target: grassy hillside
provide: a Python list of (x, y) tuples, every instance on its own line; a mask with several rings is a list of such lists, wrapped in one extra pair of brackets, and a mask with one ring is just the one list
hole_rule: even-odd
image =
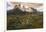
[[(27, 29), (30, 28), (28, 29), (32, 28), (30, 29), (37, 28), (43, 28), (43, 16), (40, 12), (34, 13), (23, 12), (21, 11), (22, 12), (18, 11), (20, 12), (18, 13), (17, 9), (14, 13), (13, 15), (13, 12), (10, 16), (9, 14), (11, 13), (8, 14), (7, 12), (7, 28), (8, 30), (19, 29)], [(17, 12), (16, 13), (16, 11), (17, 11)]]

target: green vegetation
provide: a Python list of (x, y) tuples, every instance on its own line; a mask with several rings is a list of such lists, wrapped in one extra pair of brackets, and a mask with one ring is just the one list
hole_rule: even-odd
[(7, 16), (8, 21), (7, 19), (8, 23), (7, 21), (8, 25), (7, 23), (8, 26), (8, 29), (17, 29), (22, 28), (20, 29), (25, 28), (25, 29), (28, 28), (42, 28), (43, 26), (42, 19), (43, 21), (42, 17), (43, 19), (43, 16), (35, 15), (36, 16), (29, 14), (27, 15), (21, 16), (17, 15), (13, 15)]
[(16, 12), (14, 12), (10, 15), (9, 16), (10, 12), (7, 16), (7, 28), (8, 30), (21, 29), (30, 29), (39, 28), (43, 28), (43, 14), (42, 16), (41, 12), (33, 13), (29, 12), (31, 13), (26, 12), (22, 12), (22, 11), (18, 13), (17, 14), (18, 11), (13, 10)]

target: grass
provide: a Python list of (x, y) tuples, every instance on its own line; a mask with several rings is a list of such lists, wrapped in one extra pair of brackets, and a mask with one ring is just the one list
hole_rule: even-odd
[(7, 18), (7, 28), (8, 30), (21, 29), (27, 29), (30, 28), (28, 29), (32, 28), (30, 29), (37, 28), (43, 28), (43, 16), (41, 15), (30, 14), (26, 15), (28, 14), (22, 16), (20, 15), (8, 15)]

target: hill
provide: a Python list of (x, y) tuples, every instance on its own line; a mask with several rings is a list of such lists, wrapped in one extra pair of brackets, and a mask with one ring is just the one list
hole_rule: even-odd
[(37, 10), (34, 10), (32, 7), (33, 11), (36, 11), (34, 12), (28, 12), (24, 11), (24, 12), (20, 10), (22, 9), (17, 8), (12, 10), (7, 11), (7, 29), (10, 30), (23, 29), (28, 29), (39, 28), (43, 28), (43, 12), (37, 12)]

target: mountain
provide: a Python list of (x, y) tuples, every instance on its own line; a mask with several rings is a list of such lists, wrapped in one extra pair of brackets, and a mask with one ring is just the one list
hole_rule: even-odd
[(7, 11), (7, 15), (19, 15), (24, 14), (26, 13), (21, 10), (22, 9), (17, 8), (12, 10)]

